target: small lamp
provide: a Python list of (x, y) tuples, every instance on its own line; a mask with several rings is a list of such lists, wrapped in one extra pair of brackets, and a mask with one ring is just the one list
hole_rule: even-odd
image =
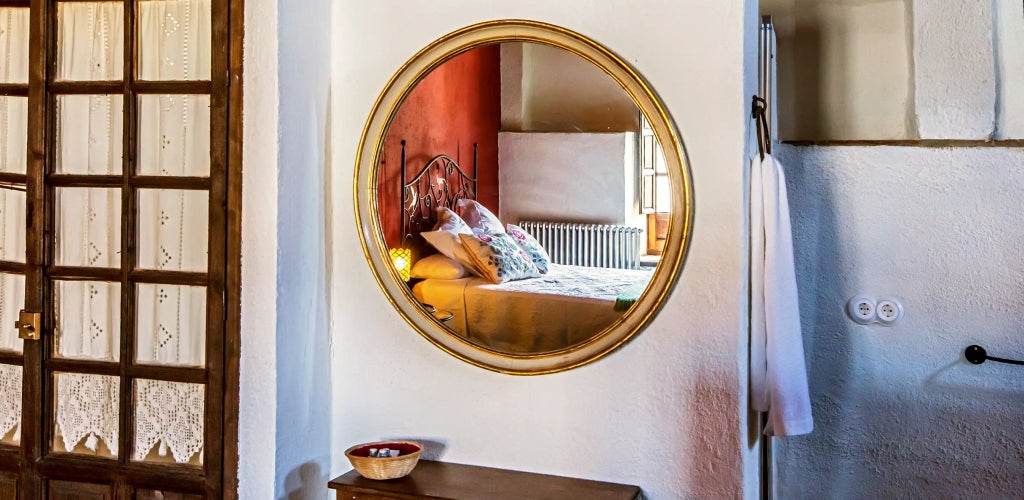
[(411, 270), (411, 250), (404, 248), (393, 248), (389, 250), (389, 255), (396, 270), (403, 281), (409, 281)]

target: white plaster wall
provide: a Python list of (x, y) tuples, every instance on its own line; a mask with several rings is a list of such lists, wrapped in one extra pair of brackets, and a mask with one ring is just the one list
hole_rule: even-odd
[(521, 220), (595, 223), (604, 224), (628, 224), (643, 228), (643, 217), (639, 215), (634, 179), (637, 175), (635, 148), (636, 136), (632, 133), (536, 133), (500, 132), (499, 137), (499, 218), (506, 222), (517, 223)]
[(911, 121), (913, 105), (908, 8), (905, 0), (883, 0), (877, 1), (761, 0), (761, 12), (773, 16), (778, 41), (776, 63), (779, 136), (782, 140), (902, 139), (915, 135)]
[(277, 2), (249, 2), (245, 9), (243, 134), (243, 176), (241, 328), (242, 335), (240, 369), (240, 379), (238, 491), (241, 499), (268, 498), (275, 489), (276, 379), (277, 366), (275, 333), (276, 313), (277, 223), (278, 83)]
[[(502, 62), (502, 130), (511, 131), (572, 132), (608, 132), (639, 131), (639, 117), (637, 108), (631, 99), (613, 79), (591, 63), (573, 54), (553, 47), (532, 43), (520, 43), (517, 48), (503, 49), (502, 56), (511, 58)], [(517, 63), (521, 64), (519, 68), (513, 67)]]
[(326, 288), (326, 248), (325, 174), (328, 140), (328, 113), (330, 1), (307, 2), (303, 10), (279, 8), (277, 2), (250, 2), (245, 8), (243, 154), (242, 302), (239, 429), (239, 498), (327, 498), (326, 482), (330, 465), (330, 375)]
[[(1024, 150), (996, 148), (950, 149), (910, 148), (798, 148), (778, 146), (778, 154), (785, 163), (791, 204), (803, 326), (816, 425), (811, 436), (775, 440), (778, 498), (1016, 498), (1024, 488), (1024, 436), (1020, 431), (1020, 410), (1024, 402), (1020, 368), (1000, 364), (969, 365), (961, 356), (966, 345), (981, 344), (993, 355), (1024, 359), (1024, 344), (1020, 343), (1024, 276), (1024, 227), (1019, 220), (1024, 208)], [(844, 302), (857, 293), (899, 297), (905, 306), (905, 318), (894, 327), (858, 326), (845, 317)]]
[[(330, 174), (332, 222), (332, 373), (333, 395), (332, 474), (349, 469), (341, 451), (352, 443), (385, 437), (415, 437), (431, 443), (430, 456), (453, 461), (639, 484), (651, 498), (735, 498), (751, 492), (746, 427), (746, 378), (743, 155), (750, 77), (744, 74), (745, 27), (750, 28), (752, 2), (687, 0), (670, 2), (593, 1), (584, 10), (574, 3), (531, 0), (503, 3), (450, 0), (426, 2), (396, 1), (335, 3), (333, 17), (333, 160)], [(400, 318), (377, 287), (363, 256), (352, 211), (353, 163), (361, 129), (375, 98), (395, 70), (413, 53), (442, 34), (471, 23), (498, 18), (528, 18), (556, 23), (592, 36), (629, 60), (656, 88), (674, 116), (685, 139), (693, 169), (697, 201), (693, 242), (687, 265), (663, 311), (635, 340), (599, 362), (564, 373), (533, 377), (515, 377), (483, 371), (446, 355), (413, 332)], [(378, 369), (384, 360), (395, 368), (382, 376)], [(651, 449), (668, 450), (652, 460)]]
[[(749, 403), (749, 370), (741, 369), (740, 414), (746, 432), (742, 438), (744, 467), (743, 498), (762, 498), (760, 461), (761, 449), (766, 439), (758, 430), (758, 417), (756, 412), (752, 412)], [(743, 44), (745, 53), (743, 64), (744, 71), (743, 90), (744, 98), (758, 93), (758, 76), (760, 24), (759, 0), (746, 0), (745, 11)], [(746, 152), (745, 165), (749, 164), (749, 160), (756, 154), (756, 123), (749, 119), (749, 113), (745, 131), (746, 143)], [(742, 252), (741, 267), (743, 276), (749, 276), (749, 238), (745, 237), (742, 241)], [(742, 316), (747, 319), (744, 325), (744, 331), (741, 342), (744, 346), (749, 346), (749, 301), (745, 301)], [(736, 351), (736, 360), (741, 367), (749, 367), (749, 348), (743, 348)], [(742, 177), (743, 193), (750, 193), (749, 168)], [(749, 196), (744, 196), (742, 202), (742, 214), (750, 214)], [(749, 235), (750, 227), (749, 217), (744, 217), (742, 234)]]
[(996, 67), (993, 52), (993, 0), (913, 0), (913, 16), (916, 116), (920, 139), (990, 139), (994, 131), (996, 98)]
[(523, 63), (523, 43), (503, 43), (500, 48), (500, 76), (501, 88), (500, 95), (501, 103), (500, 126), (501, 130), (510, 130), (515, 131), (524, 130), (523, 79), (524, 68)]
[(765, 0), (761, 2), (762, 13), (773, 15), (778, 36), (779, 136), (782, 140), (1011, 139), (1024, 137), (1024, 11), (1017, 0), (887, 0), (871, 1)]
[(997, 115), (996, 139), (1024, 139), (1024, 7), (1018, 0), (994, 0), (995, 9), (995, 40), (998, 100), (996, 111)]
[(279, 59), (277, 68), (280, 97), (278, 114), (277, 237), (278, 242), (276, 340), (277, 374), (275, 471), (274, 498), (300, 500), (326, 497), (331, 463), (331, 407), (327, 400), (331, 391), (329, 313), (327, 285), (330, 274), (328, 267), (327, 210), (328, 126), (331, 40), (331, 0), (303, 0), (302, 9), (295, 9), (293, 1), (279, 0)]

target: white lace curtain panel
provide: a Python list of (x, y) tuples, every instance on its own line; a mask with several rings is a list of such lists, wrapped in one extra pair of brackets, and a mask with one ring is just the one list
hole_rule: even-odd
[[(210, 0), (139, 0), (138, 19), (140, 29), (139, 76), (148, 80), (206, 80), (210, 73)], [(139, 175), (209, 175), (209, 96), (157, 95), (139, 98)], [(138, 197), (139, 267), (148, 269), (206, 271), (208, 194), (203, 191), (141, 190)], [(154, 365), (205, 366), (205, 288), (165, 285), (137, 285), (137, 361)], [(181, 463), (201, 461), (203, 445), (204, 386), (137, 379), (133, 390), (136, 419), (133, 460), (146, 460), (153, 451)], [(119, 95), (61, 96), (58, 101), (57, 168), (59, 172), (96, 175), (121, 173), (123, 97)], [(58, 78), (69, 80), (120, 80), (123, 75), (123, 5), (112, 2), (58, 4)], [(120, 267), (120, 189), (66, 188), (57, 190), (57, 263), (80, 266)], [(68, 358), (119, 361), (120, 283), (60, 282), (55, 289), (57, 355)], [(115, 456), (118, 450), (119, 382), (117, 377), (63, 373), (57, 376), (56, 430), (66, 451), (100, 450), (100, 443)], [(0, 8), (0, 82), (27, 82), (28, 9)], [(26, 160), (27, 104), (24, 98), (0, 98), (0, 171), (24, 173)], [(0, 259), (25, 261), (25, 195), (0, 189)], [(0, 349), (21, 351), (21, 342), (12, 326), (24, 300), (24, 279), (20, 276), (0, 274)], [(20, 427), (22, 368), (0, 364), (0, 436), (17, 437)]]

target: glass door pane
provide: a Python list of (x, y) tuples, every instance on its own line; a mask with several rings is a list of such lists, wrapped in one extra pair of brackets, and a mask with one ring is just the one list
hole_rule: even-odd
[(61, 2), (57, 4), (57, 79), (69, 81), (107, 81), (123, 79), (124, 31), (124, 5), (119, 2)]
[(19, 338), (17, 329), (13, 325), (18, 319), (18, 312), (24, 306), (25, 280), (23, 275), (0, 273), (0, 352), (4, 351), (17, 353), (21, 353), (23, 349), (23, 340)]
[(26, 229), (25, 225), (26, 215), (26, 192), (9, 189), (0, 189), (0, 260), (10, 262), (24, 263), (26, 259)]
[(138, 76), (140, 80), (161, 80), (165, 81), (188, 80), (209, 80), (211, 72), (211, 0), (138, 0), (137, 7), (139, 30), (139, 47)]
[(139, 125), (139, 152), (138, 175), (201, 176), (208, 176), (210, 167), (210, 95), (140, 95), (138, 103)]
[(205, 271), (208, 258), (208, 230), (209, 196), (207, 192), (191, 190), (165, 190), (145, 189), (138, 192), (138, 230), (139, 234), (138, 267), (145, 269), (184, 271)]
[(55, 357), (104, 361), (118, 361), (119, 357), (121, 308), (120, 283), (89, 281), (56, 281), (54, 285), (55, 313), (57, 319), (54, 331), (56, 348), (54, 353)]
[(57, 118), (58, 122), (57, 137), (58, 145), (54, 172), (68, 174), (89, 174), (96, 175), (121, 173), (123, 152), (123, 95), (63, 95), (57, 97)]
[(0, 444), (17, 445), (20, 441), (20, 432), (22, 416), (22, 398), (23, 370), (21, 366), (0, 364)]
[(202, 287), (159, 284), (139, 284), (137, 295), (137, 329), (136, 358), (139, 363), (148, 364), (203, 367), (205, 363), (206, 335), (206, 288)]
[[(17, 173), (23, 174), (26, 172), (27, 152), (28, 97), (16, 96), (0, 96), (0, 172)], [(4, 64), (0, 61), (0, 67)]]
[(14, 83), (19, 84), (27, 84), (28, 80), (29, 32), (29, 9), (21, 7), (0, 7), (0, 84)]
[(198, 465), (202, 464), (204, 441), (205, 385), (140, 379), (135, 382), (135, 406), (136, 418), (133, 460), (140, 461), (173, 462)]
[(121, 189), (111, 188), (57, 188), (56, 193), (56, 218), (57, 234), (55, 260), (56, 265), (119, 268), (121, 261)]
[(74, 373), (54, 373), (56, 390), (54, 438), (53, 447), (55, 451), (109, 458), (116, 458), (118, 450), (119, 416), (119, 377)]

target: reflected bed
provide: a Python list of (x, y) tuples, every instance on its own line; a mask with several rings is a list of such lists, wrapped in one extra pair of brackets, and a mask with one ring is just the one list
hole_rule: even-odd
[(493, 284), (484, 279), (474, 277), (452, 280), (427, 279), (415, 284), (412, 291), (419, 301), (454, 314), (445, 326), (470, 341), (502, 352), (522, 354), (555, 351), (587, 340), (622, 317), (622, 304), (634, 301), (644, 289), (652, 276), (652, 271), (571, 266), (552, 264), (549, 273), (537, 278)]

